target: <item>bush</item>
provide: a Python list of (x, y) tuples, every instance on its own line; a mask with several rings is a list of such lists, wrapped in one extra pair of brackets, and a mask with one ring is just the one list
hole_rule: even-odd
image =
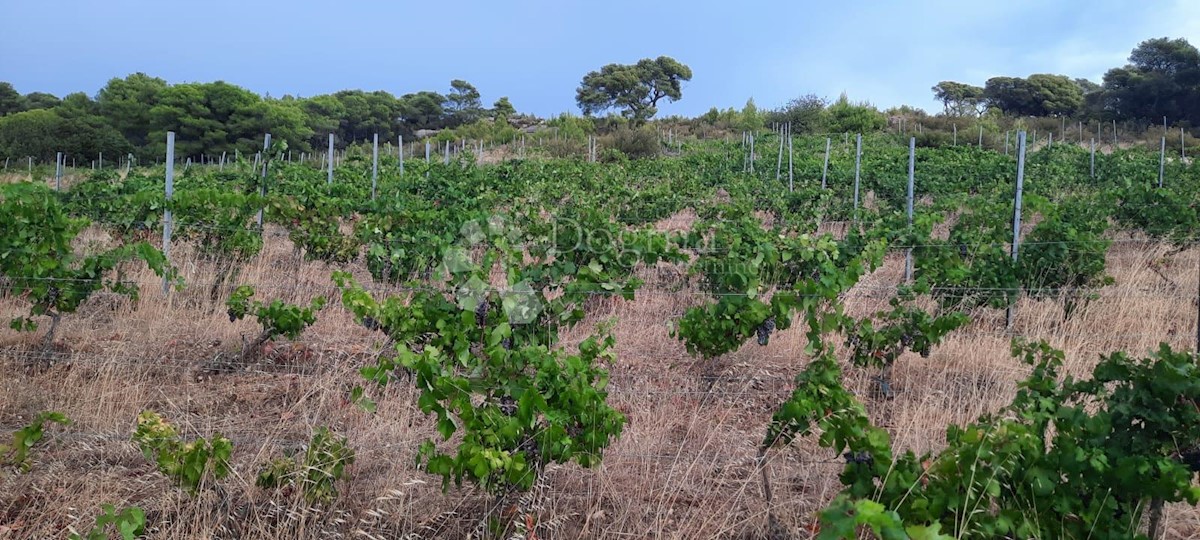
[(615, 131), (601, 138), (599, 142), (600, 147), (605, 149), (604, 157), (612, 156), (606, 151), (610, 149), (618, 151), (625, 156), (631, 159), (642, 159), (657, 156), (660, 151), (660, 144), (658, 134), (651, 128), (634, 129), (630, 128), (623, 128)]
[(561, 139), (549, 138), (542, 143), (544, 151), (550, 156), (554, 158), (577, 158), (582, 159), (586, 157), (587, 153), (586, 144), (583, 140)]

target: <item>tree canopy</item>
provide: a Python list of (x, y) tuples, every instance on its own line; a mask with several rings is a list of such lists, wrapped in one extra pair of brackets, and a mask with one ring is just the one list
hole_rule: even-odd
[(656, 59), (643, 59), (633, 65), (609, 64), (584, 76), (576, 93), (576, 102), (586, 116), (611, 109), (618, 109), (626, 117), (638, 122), (643, 122), (653, 117), (657, 112), (657, 106), (660, 100), (676, 101), (682, 98), (682, 82), (691, 80), (692, 72), (689, 67), (667, 56), (661, 56)]
[(968, 84), (951, 81), (943, 81), (932, 87), (936, 99), (943, 103), (945, 114), (960, 116), (971, 114), (981, 114), (981, 107), (985, 104), (984, 97), (984, 88)]
[(1057, 116), (1072, 115), (1080, 111), (1084, 103), (1083, 90), (1070, 78), (1062, 75), (1044, 74), (1035, 74), (1027, 78), (1013, 77), (993, 77), (986, 82), (984, 89), (983, 96), (989, 106), (996, 107), (1010, 114), (1025, 116)]
[[(10, 157), (34, 156), (41, 160), (60, 151), (93, 158), (100, 152), (114, 155), (134, 152), (143, 157), (160, 156), (165, 150), (165, 132), (174, 131), (177, 135), (176, 153), (181, 156), (231, 154), (238, 149), (247, 154), (261, 148), (263, 135), (270, 132), (275, 140), (286, 141), (291, 149), (302, 151), (324, 148), (329, 134), (334, 134), (339, 146), (380, 135), (381, 141), (394, 140), (398, 136), (412, 137), (417, 130), (453, 128), (476, 122), (488, 112), (481, 105), (480, 92), (466, 80), (452, 80), (448, 96), (431, 90), (397, 96), (385, 91), (348, 90), (305, 98), (285, 96), (276, 100), (226, 82), (172, 84), (141, 72), (112, 79), (98, 92), (94, 101), (82, 92), (60, 98), (47, 93), (20, 94), (10, 83), (0, 82), (0, 155)], [(513, 115), (516, 111), (505, 97), (496, 106), (500, 114)], [(22, 114), (37, 111), (50, 114)]]
[(1100, 113), (1118, 119), (1137, 119), (1145, 121), (1156, 121), (1164, 116), (1200, 125), (1200, 51), (1183, 39), (1156, 38), (1142, 42), (1131, 53), (1128, 65), (1110, 70), (1104, 75), (1099, 103)]

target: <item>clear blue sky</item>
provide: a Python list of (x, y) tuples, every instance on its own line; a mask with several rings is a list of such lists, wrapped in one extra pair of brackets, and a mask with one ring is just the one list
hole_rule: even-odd
[(1058, 73), (1098, 80), (1107, 68), (1122, 65), (1137, 42), (1154, 37), (1183, 37), (1200, 46), (1200, 0), (1036, 0), (883, 2), (615, 0), (603, 2), (462, 0), (454, 2), (356, 1), (289, 1), (64, 0), (57, 2), (7, 0), (0, 8), (0, 80), (12, 82), (20, 92), (42, 91), (61, 95), (78, 90), (93, 94), (110, 78), (140, 71), (175, 82), (224, 80), (263, 94), (310, 96), (344, 89), (385, 90), (398, 95), (426, 89), (446, 92), (451, 78), (467, 79), (481, 90), (486, 105), (506, 94), (518, 109), (543, 115), (574, 111), (574, 90), (584, 74), (605, 64), (668, 54), (692, 67), (695, 78), (685, 86), (683, 101), (660, 107), (661, 113), (697, 115), (712, 106), (740, 108), (750, 96), (762, 107), (774, 107), (807, 92), (831, 98), (846, 90), (853, 100), (867, 100), (881, 107), (910, 103), (937, 112), (929, 87), (942, 79), (982, 84), (989, 76)]

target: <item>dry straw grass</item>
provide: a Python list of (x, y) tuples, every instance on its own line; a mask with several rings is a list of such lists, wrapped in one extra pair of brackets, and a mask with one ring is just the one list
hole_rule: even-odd
[[(37, 336), (0, 331), (0, 425), (18, 427), (40, 410), (60, 410), (76, 421), (39, 448), (31, 472), (0, 478), (0, 539), (62, 537), (67, 529), (86, 530), (103, 502), (143, 507), (154, 538), (461, 538), (476, 534), (483, 515), (508, 511), (474, 490), (452, 488), (443, 495), (438, 480), (412, 466), (417, 441), (435, 434), (431, 423), (416, 409), (413, 389), (399, 383), (382, 393), (377, 414), (369, 417), (346, 402), (349, 389), (361, 382), (355, 370), (381, 353), (380, 335), (367, 332), (338, 304), (326, 264), (300, 261), (284, 233), (269, 230), (264, 253), (245, 264), (236, 282), (257, 285), (264, 297), (302, 303), (321, 293), (333, 300), (298, 343), (277, 343), (265, 357), (245, 366), (233, 362), (242, 343), (257, 331), (250, 322), (229, 323), (222, 304), (208, 298), (212, 266), (181, 246), (174, 251), (189, 287), (164, 298), (152, 273), (135, 273), (144, 295), (136, 303), (101, 293), (63, 321), (56, 364), (44, 369), (28, 361)], [(767, 347), (749, 346), (716, 362), (697, 361), (668, 335), (668, 322), (704, 297), (681, 280), (681, 269), (646, 270), (647, 285), (634, 302), (596, 301), (587, 324), (566, 334), (565, 345), (572, 348), (600, 321), (615, 317), (619, 359), (612, 368), (612, 402), (629, 417), (625, 431), (596, 470), (555, 467), (521, 506), (537, 520), (532, 538), (764, 538), (767, 517), (754, 456), (771, 412), (791, 389), (791, 379), (806, 361), (796, 329), (775, 337)], [(1109, 269), (1120, 292), (1092, 302), (1065, 323), (1060, 303), (1023, 300), (1018, 307), (1015, 332), (1044, 339), (1067, 352), (1070, 373), (1084, 373), (1101, 353), (1121, 349), (1143, 353), (1164, 341), (1177, 348), (1189, 348), (1195, 333), (1198, 250), (1175, 255), (1160, 276), (1149, 267), (1167, 252), (1167, 247), (1118, 244), (1110, 251)], [(964, 423), (1006, 404), (1026, 369), (1011, 357), (1002, 314), (982, 309), (974, 322), (926, 358), (904, 357), (893, 371), (897, 397), (884, 403), (869, 396), (870, 373), (848, 367), (848, 382), (900, 447), (921, 451), (939, 448), (947, 423)], [(172, 487), (128, 441), (137, 413), (154, 408), (192, 437), (220, 431), (234, 440), (234, 475), (193, 498)], [(327, 425), (348, 436), (359, 454), (336, 504), (312, 509), (296, 499), (263, 492), (252, 485), (258, 464), (305, 443), (317, 425)], [(808, 537), (814, 514), (838, 489), (836, 457), (807, 440), (772, 455), (776, 513), (795, 538)], [(1168, 539), (1200, 536), (1200, 512), (1188, 506), (1168, 507)], [(899, 281), (903, 257), (894, 257), (861, 285), (862, 290)], [(856, 314), (882, 308), (887, 300), (863, 294), (849, 299)], [(25, 306), (13, 298), (0, 300), (0, 318), (19, 314)], [(686, 213), (659, 224), (661, 229), (685, 228), (694, 216)], [(105, 242), (104, 234), (91, 230), (83, 241)]]

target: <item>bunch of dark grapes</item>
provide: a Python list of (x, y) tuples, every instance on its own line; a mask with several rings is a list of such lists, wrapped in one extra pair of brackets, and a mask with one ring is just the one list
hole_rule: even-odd
[(498, 407), (503, 414), (510, 417), (515, 415), (518, 409), (517, 401), (512, 396), (505, 395), (500, 398)]
[(756, 328), (758, 345), (765, 346), (769, 343), (771, 333), (775, 330), (776, 326), (775, 317), (770, 317)]
[(854, 452), (848, 451), (842, 455), (848, 464), (864, 464), (868, 465), (873, 463), (873, 457), (869, 452), (865, 451)]
[(489, 303), (485, 300), (481, 300), (474, 310), (477, 324), (481, 328), (485, 326), (489, 308)]

